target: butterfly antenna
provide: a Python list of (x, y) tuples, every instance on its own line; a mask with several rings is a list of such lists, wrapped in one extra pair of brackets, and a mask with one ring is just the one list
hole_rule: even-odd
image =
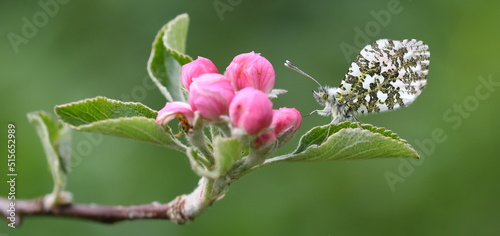
[(286, 67), (295, 71), (302, 75), (307, 77), (312, 80), (321, 87), (323, 86), (315, 79), (311, 76), (306, 73), (290, 62), (291, 61), (286, 60), (284, 64)]

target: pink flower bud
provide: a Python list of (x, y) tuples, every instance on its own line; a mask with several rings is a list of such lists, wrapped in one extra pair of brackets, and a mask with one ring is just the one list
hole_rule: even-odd
[(265, 146), (268, 146), (268, 144), (271, 144), (275, 142), (276, 140), (276, 134), (272, 131), (259, 135), (255, 141), (256, 145), (256, 148), (259, 149)]
[(242, 90), (244, 88), (248, 87), (252, 87), (265, 93), (268, 94), (272, 91), (275, 81), (275, 72), (271, 63), (267, 59), (263, 57), (258, 53), (251, 52), (247, 53), (241, 54), (235, 57), (230, 64), (226, 69), (226, 76), (230, 79), (233, 86), (236, 91)]
[(261, 91), (249, 87), (241, 90), (236, 94), (230, 105), (229, 110), (230, 119), (234, 127), (242, 129), (248, 134), (256, 134), (270, 126), (273, 118), (272, 104), (267, 95)]
[(278, 137), (283, 135), (286, 133), (294, 133), (300, 128), (302, 117), (299, 111), (294, 108), (288, 108), (284, 107), (277, 110), (273, 110), (273, 119), (272, 126), (274, 126), (274, 131)]
[(258, 146), (265, 146), (270, 143), (275, 141), (277, 139), (280, 145), (286, 143), (290, 139), (291, 139), (300, 126), (301, 125), (302, 117), (299, 111), (294, 108), (281, 108), (277, 110), (273, 110), (273, 120), (271, 126), (275, 127), (273, 130), (267, 133), (258, 136), (256, 142)]
[(212, 61), (206, 58), (202, 57), (198, 57), (197, 59), (193, 61), (182, 66), (181, 77), (181, 81), (185, 88), (189, 90), (189, 88), (191, 84), (193, 79), (197, 78), (202, 75), (208, 73), (218, 73), (218, 71), (216, 67), (212, 62)]
[(174, 102), (167, 102), (164, 108), (161, 109), (158, 113), (156, 120), (157, 123), (163, 126), (167, 125), (169, 122), (175, 118), (179, 119), (180, 123), (185, 131), (189, 130), (192, 126), (192, 122), (194, 117), (194, 113), (189, 104), (182, 102), (176, 101)]
[(210, 73), (201, 75), (190, 84), (189, 103), (194, 111), (199, 111), (201, 116), (206, 119), (214, 121), (217, 121), (221, 119), (221, 115), (227, 115), (228, 113), (229, 105), (234, 96), (234, 90), (229, 81), (226, 77), (220, 74)]

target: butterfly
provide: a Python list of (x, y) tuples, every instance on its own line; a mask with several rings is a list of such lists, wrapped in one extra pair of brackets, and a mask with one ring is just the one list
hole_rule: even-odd
[(339, 87), (322, 86), (317, 80), (304, 72), (287, 60), (285, 66), (311, 79), (319, 85), (318, 91), (314, 91), (313, 95), (318, 103), (325, 106), (323, 110), (314, 110), (311, 114), (315, 112), (323, 116), (332, 116), (332, 124), (337, 123), (342, 120), (353, 118), (359, 121), (355, 115), (392, 110), (410, 105), (421, 93), (426, 84), (430, 57), (429, 47), (421, 41), (414, 39), (406, 39), (401, 41), (388, 39), (380, 39), (364, 47), (351, 65)]

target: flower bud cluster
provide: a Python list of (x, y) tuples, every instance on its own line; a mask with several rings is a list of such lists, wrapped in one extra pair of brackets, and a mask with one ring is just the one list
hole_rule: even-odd
[(230, 131), (226, 134), (249, 142), (251, 148), (258, 149), (271, 146), (275, 147), (280, 146), (291, 138), (301, 125), (301, 114), (294, 108), (281, 108), (273, 110), (273, 105), (270, 99), (275, 82), (275, 73), (273, 67), (269, 61), (258, 53), (251, 52), (241, 54), (235, 57), (227, 68), (224, 75), (219, 73), (215, 65), (207, 58), (199, 57), (195, 60), (182, 66), (181, 81), (188, 94), (188, 103), (179, 101), (167, 102), (164, 108), (159, 111), (156, 121), (162, 125), (166, 125), (173, 119), (178, 118), (183, 129), (189, 136), (197, 119), (202, 119), (205, 124), (224, 124)]

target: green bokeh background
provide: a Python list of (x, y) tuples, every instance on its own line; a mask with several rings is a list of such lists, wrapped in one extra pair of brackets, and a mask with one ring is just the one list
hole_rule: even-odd
[[(281, 66), (287, 58), (324, 84), (338, 86), (354, 55), (344, 55), (340, 46), (342, 42), (355, 46), (356, 28), (365, 33), (368, 24), (370, 42), (380, 38), (418, 38), (431, 47), (431, 61), (427, 88), (411, 107), (396, 111), (359, 117), (362, 121), (393, 130), (413, 145), (424, 158), (404, 166), (400, 159), (283, 164), (261, 169), (235, 182), (227, 195), (191, 223), (181, 226), (162, 220), (144, 220), (107, 225), (79, 220), (48, 217), (28, 217), (20, 228), (13, 230), (0, 223), (0, 235), (346, 235), (499, 235), (500, 231), (499, 112), (500, 85), (486, 90), (478, 78), (489, 78), (499, 84), (500, 1), (413, 1), (407, 0), (345, 1), (231, 1), (238, 4), (219, 16), (212, 1), (70, 1), (59, 8), (27, 43), (19, 45), (17, 54), (7, 36), (10, 31), (21, 36), (24, 16), (31, 21), (34, 15), (43, 10), (37, 1), (24, 2), (1, 0), (0, 5), (0, 151), (0, 195), (5, 196), (8, 191), (5, 183), (7, 124), (13, 121), (17, 128), (17, 198), (32, 198), (51, 192), (52, 182), (40, 143), (33, 128), (26, 119), (26, 113), (37, 110), (51, 111), (55, 105), (100, 95), (116, 99), (141, 102), (158, 111), (166, 102), (158, 90), (150, 87), (145, 68), (154, 36), (161, 26), (180, 13), (188, 12), (191, 19), (187, 48), (188, 55), (209, 57), (222, 72), (236, 54), (251, 51), (261, 52), (274, 65), (277, 75), (276, 87), (289, 91), (274, 102), (275, 107), (295, 107), (305, 114), (320, 107), (310, 95), (316, 84)], [(149, 203), (153, 201), (168, 202), (177, 195), (190, 192), (196, 185), (197, 179), (184, 155), (155, 146), (119, 138), (74, 132), (75, 159), (67, 190), (73, 192), (75, 202), (124, 205)], [(393, 14), (387, 22), (378, 23), (371, 12), (387, 11), (389, 4), (398, 4), (399, 13)], [(329, 118), (314, 116), (306, 117), (299, 133), (329, 122)], [(399, 176), (404, 182), (389, 183), (384, 176), (387, 172)], [(293, 150), (297, 138), (284, 148)], [(454, 110), (457, 105), (465, 107), (460, 114)], [(489, 97), (479, 99), (476, 92)], [(216, 0), (224, 4), (230, 4), (228, 0)]]

